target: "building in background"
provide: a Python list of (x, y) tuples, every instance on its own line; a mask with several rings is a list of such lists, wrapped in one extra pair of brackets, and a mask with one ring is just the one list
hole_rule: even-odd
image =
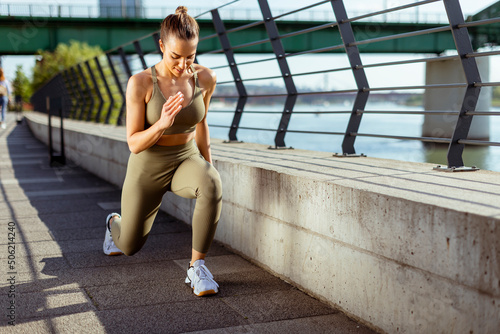
[(99, 17), (143, 17), (143, 13), (142, 0), (99, 0), (100, 13)]

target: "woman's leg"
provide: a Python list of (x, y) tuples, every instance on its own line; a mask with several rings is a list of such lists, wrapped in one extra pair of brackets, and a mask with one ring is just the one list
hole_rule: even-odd
[(205, 254), (208, 252), (214, 236), (220, 216), (222, 200), (222, 190), (220, 176), (216, 169), (199, 155), (193, 155), (181, 163), (175, 172), (172, 179), (171, 188), (173, 193), (182, 197), (192, 199), (196, 198), (196, 202), (194, 211), (192, 224), (193, 236), (193, 246), (192, 263), (198, 259), (203, 259)]
[(122, 212), (120, 217), (114, 217), (111, 226), (111, 235), (116, 246), (125, 254), (131, 256), (140, 250), (146, 241), (157, 213), (161, 204), (162, 198), (166, 191), (169, 183), (172, 177), (172, 168), (169, 169), (167, 164), (148, 163), (147, 159), (139, 159), (135, 156), (131, 156), (128, 164), (126, 177), (123, 185), (121, 205)]

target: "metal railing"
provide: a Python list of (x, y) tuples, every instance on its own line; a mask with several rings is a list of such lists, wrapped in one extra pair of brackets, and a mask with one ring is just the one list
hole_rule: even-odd
[[(0, 15), (7, 16), (55, 17), (84, 18), (143, 18), (158, 19), (163, 18), (175, 10), (175, 6), (144, 6), (140, 7), (104, 6), (95, 6), (72, 4), (38, 4), (14, 2), (10, 3), (2, 2), (0, 5)], [(376, 16), (367, 16), (365, 19), (375, 22), (432, 23), (440, 23), (447, 22), (447, 18), (445, 14), (440, 12), (423, 12), (416, 9), (414, 11), (394, 12), (388, 11)], [(275, 12), (276, 18), (286, 15), (288, 20), (299, 21), (327, 21), (331, 19), (332, 13), (320, 10), (307, 10), (295, 11), (291, 13), (283, 9), (277, 9)], [(228, 8), (222, 9), (224, 18), (228, 20), (255, 20), (260, 18), (262, 14), (259, 8), (233, 6)], [(192, 7), (190, 11), (194, 16), (198, 16), (212, 9)], [(362, 12), (351, 12), (351, 16), (359, 16)]]
[[(212, 51), (197, 55), (197, 60), (203, 64), (204, 58), (219, 54), (219, 63), (224, 59), (223, 64), (209, 67), (217, 72), (218, 78), (226, 76), (232, 79), (220, 80), (211, 103), (225, 106), (221, 108), (212, 108), (210, 114), (233, 115), (230, 124), (208, 124), (214, 128), (228, 129), (228, 142), (237, 142), (239, 130), (275, 133), (273, 148), (287, 148), (285, 141), (286, 135), (290, 133), (319, 136), (342, 136), (342, 156), (354, 156), (356, 139), (362, 137), (415, 141), (448, 145), (448, 170), (464, 166), (462, 155), (465, 145), (484, 146), (500, 146), (500, 142), (467, 139), (473, 117), (500, 116), (500, 112), (476, 109), (481, 88), (500, 86), (500, 82), (482, 82), (476, 62), (477, 57), (492, 57), (500, 55), (500, 51), (473, 51), (468, 31), (472, 27), (500, 24), (500, 17), (466, 23), (458, 0), (424, 0), (371, 13), (366, 13), (356, 16), (348, 16), (342, 0), (321, 1), (312, 5), (276, 15), (272, 13), (267, 0), (258, 0), (262, 20), (232, 29), (226, 29), (220, 13), (221, 9), (235, 5), (237, 0), (198, 16), (211, 16), (216, 34), (200, 37), (200, 43), (210, 42), (217, 46)], [(103, 55), (87, 61), (61, 73), (34, 94), (32, 100), (37, 110), (44, 111), (43, 104), (47, 96), (62, 96), (67, 116), (83, 120), (119, 124), (124, 124), (126, 82), (130, 76), (147, 68), (160, 60), (159, 33), (155, 33), (108, 51)], [(387, 36), (371, 38), (368, 31), (365, 39), (356, 40), (352, 24), (357, 21), (423, 6), (442, 1), (449, 23), (436, 28), (392, 34)], [(464, 71), (466, 81), (456, 83), (371, 87), (365, 70), (401, 65), (422, 64), (451, 59), (459, 60)], [(403, 43), (417, 37), (447, 31), (454, 37), (457, 55), (423, 56), (419, 58), (366, 64), (362, 62), (362, 49), (365, 44), (391, 42)], [(385, 133), (366, 133), (360, 130), (364, 115), (379, 115), (383, 114), (399, 117), (406, 115), (445, 115), (457, 123), (450, 138), (401, 135)], [(394, 93), (453, 89), (465, 89), (461, 108), (445, 110), (370, 110), (367, 106), (369, 99), (377, 97), (379, 92)], [(336, 20), (303, 30), (284, 33), (280, 32), (276, 21), (320, 6), (332, 12)], [(342, 38), (342, 43), (319, 49), (304, 48), (303, 52), (286, 53), (286, 39), (305, 34), (313, 38), (316, 31), (324, 29), (338, 29)], [(293, 117), (320, 115), (344, 115), (348, 117), (344, 131), (302, 129), (288, 129)], [(327, 75), (340, 72), (351, 72), (354, 80), (354, 86), (336, 90), (304, 89), (299, 85), (304, 77)], [(318, 70), (300, 66), (301, 71), (292, 71), (294, 59), (311, 55), (324, 54), (334, 50), (344, 50), (348, 65), (330, 67)], [(344, 100), (352, 100), (352, 107), (341, 110), (297, 110), (297, 101), (309, 101), (315, 99), (326, 102)], [(272, 56), (256, 56), (252, 59), (236, 57), (238, 50), (269, 42), (274, 52)], [(258, 25), (264, 25), (267, 32), (267, 37), (234, 46), (234, 35), (241, 34)], [(269, 114), (280, 115), (278, 126), (241, 126), (242, 116), (262, 117)], [(264, 73), (253, 73), (249, 76), (242, 76), (241, 72), (248, 66), (257, 64), (262, 67), (269, 62), (274, 63), (279, 70), (272, 74)], [(283, 82), (282, 87), (269, 92), (271, 85), (251, 85), (252, 82), (267, 82), (275, 80)], [(142, 43), (155, 43), (158, 52), (144, 54), (141, 47)], [(282, 109), (266, 107), (254, 110), (255, 101), (260, 101), (260, 106), (281, 103)]]

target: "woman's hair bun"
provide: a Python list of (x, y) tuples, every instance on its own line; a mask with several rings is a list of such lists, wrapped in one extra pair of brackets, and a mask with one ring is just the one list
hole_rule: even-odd
[(175, 14), (179, 15), (186, 14), (187, 14), (188, 10), (187, 7), (183, 6), (178, 6), (175, 12)]

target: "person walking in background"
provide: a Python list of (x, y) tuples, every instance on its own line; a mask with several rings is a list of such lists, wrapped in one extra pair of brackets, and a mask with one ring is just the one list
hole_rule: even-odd
[(3, 129), (7, 128), (6, 127), (6, 114), (9, 101), (9, 97), (11, 93), (10, 83), (7, 81), (4, 75), (4, 72), (2, 68), (0, 68), (0, 106), (1, 110), (0, 119), (0, 127)]
[(214, 237), (221, 211), (222, 195), (220, 175), (212, 164), (209, 130), (206, 118), (210, 100), (216, 85), (216, 77), (213, 71), (194, 62), (199, 36), (199, 27), (195, 19), (188, 15), (186, 6), (179, 6), (174, 14), (168, 16), (162, 21), (159, 44), (164, 58), (154, 66), (130, 77), (127, 88), (126, 99), (127, 112), (126, 117), (127, 141), (130, 153), (122, 194), (121, 205), (122, 215), (111, 213), (106, 219), (106, 231), (103, 250), (106, 255), (132, 255), (140, 250), (145, 243), (165, 193), (169, 191), (182, 197), (196, 199), (192, 222), (192, 251), (185, 281), (199, 297), (218, 293), (218, 285), (203, 261)]

